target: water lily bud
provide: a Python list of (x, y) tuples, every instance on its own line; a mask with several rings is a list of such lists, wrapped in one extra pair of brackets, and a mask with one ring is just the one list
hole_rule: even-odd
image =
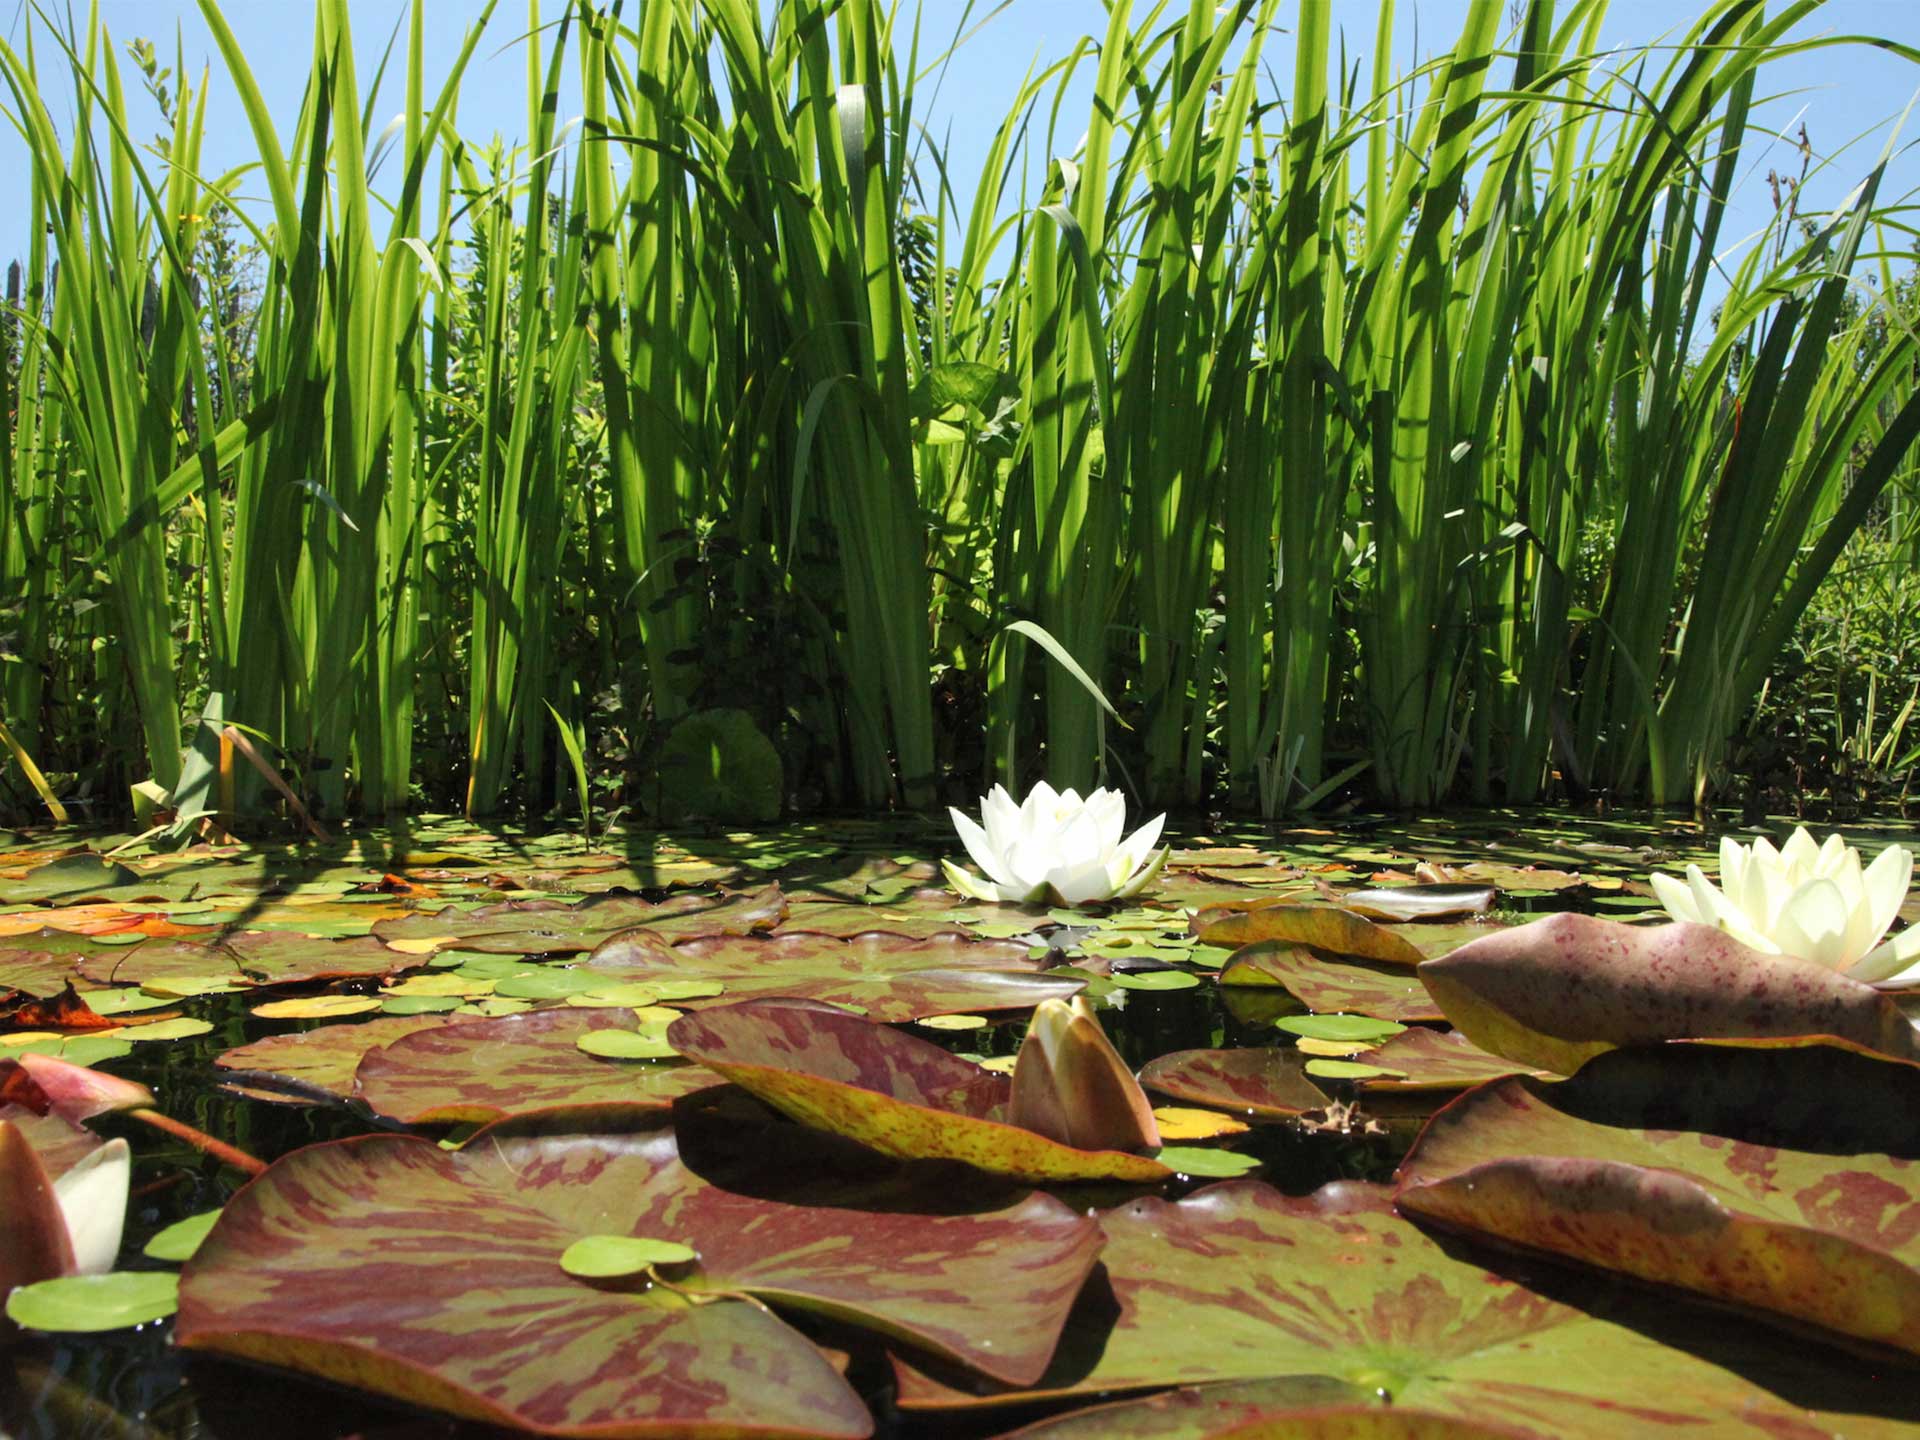
[(1758, 952), (1803, 958), (1861, 981), (1887, 987), (1920, 985), (1920, 925), (1881, 943), (1904, 902), (1914, 869), (1912, 852), (1890, 844), (1864, 870), (1858, 853), (1836, 833), (1820, 845), (1800, 826), (1778, 851), (1763, 837), (1747, 847), (1726, 836), (1720, 843), (1720, 884), (1717, 888), (1696, 865), (1688, 865), (1685, 882), (1662, 873), (1651, 876), (1652, 889), (1673, 919), (1716, 926)]
[(1127, 1150), (1159, 1148), (1160, 1138), (1150, 1105), (1134, 1076), (1113, 1047), (1084, 996), (1071, 1001), (1047, 1000), (1038, 1005), (1016, 1060), (1013, 1078), (1010, 1118), (1014, 1124), (1077, 1148)]
[(1153, 880), (1166, 860), (1168, 849), (1155, 850), (1166, 816), (1157, 816), (1123, 839), (1125, 803), (1119, 791), (1099, 789), (1083, 799), (1072, 789), (1057, 793), (1043, 781), (1019, 804), (999, 784), (981, 801), (982, 824), (951, 808), (951, 818), (971, 858), (986, 877), (984, 881), (952, 863), (943, 861), (946, 876), (957, 891), (971, 898), (1004, 903), (1053, 903), (1070, 906), (1133, 896)]

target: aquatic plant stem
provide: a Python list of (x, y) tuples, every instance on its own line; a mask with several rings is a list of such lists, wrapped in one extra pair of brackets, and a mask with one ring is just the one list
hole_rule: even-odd
[(268, 1168), (266, 1163), (193, 1127), (151, 1108), (144, 1107), (124, 1112), (130, 1117), (184, 1141), (221, 1162), (250, 1176), (258, 1176)]

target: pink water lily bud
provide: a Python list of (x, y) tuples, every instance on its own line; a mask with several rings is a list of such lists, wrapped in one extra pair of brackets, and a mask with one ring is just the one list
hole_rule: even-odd
[(1117, 790), (1098, 789), (1083, 799), (1072, 788), (1060, 793), (1042, 781), (1019, 803), (999, 784), (981, 802), (982, 824), (950, 807), (952, 821), (983, 879), (948, 861), (942, 861), (947, 878), (958, 892), (970, 898), (1005, 903), (1051, 902), (1068, 907), (1139, 894), (1155, 878), (1167, 858), (1168, 848), (1155, 850), (1166, 816), (1155, 816), (1129, 835), (1124, 835), (1125, 801)]
[(1014, 1124), (1076, 1148), (1091, 1150), (1134, 1150), (1158, 1148), (1161, 1142), (1151, 1107), (1134, 1076), (1113, 1047), (1084, 996), (1071, 1001), (1047, 1000), (1038, 1005), (1016, 1060), (1013, 1074), (1010, 1119)]
[(65, 1275), (102, 1273), (112, 1268), (120, 1247), (131, 1173), (130, 1150), (122, 1138), (100, 1144), (54, 1177), (19, 1125), (0, 1119), (0, 1297), (16, 1286)]

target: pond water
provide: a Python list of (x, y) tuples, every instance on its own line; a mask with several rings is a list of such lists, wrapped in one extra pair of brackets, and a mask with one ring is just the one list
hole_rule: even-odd
[[(1091, 984), (1107, 1034), (1132, 1068), (1179, 1052), (1292, 1046), (1275, 1021), (1310, 1009), (1284, 984), (1219, 984), (1230, 951), (1187, 936), (1189, 912), (1276, 900), (1319, 903), (1357, 887), (1434, 879), (1494, 886), (1493, 911), (1431, 937), (1434, 955), (1487, 930), (1560, 911), (1651, 921), (1650, 871), (1713, 863), (1714, 833), (1675, 821), (1489, 811), (1420, 820), (1359, 815), (1313, 825), (1224, 827), (1180, 837), (1158, 884), (1132, 903), (1077, 913), (1011, 910), (956, 900), (938, 879), (937, 860), (960, 852), (944, 825), (856, 820), (738, 833), (636, 834), (589, 846), (577, 836), (482, 829), (452, 818), (318, 842), (98, 857), (125, 837), (18, 834), (0, 851), (0, 997), (48, 996), (70, 977), (95, 999), (141, 987), (151, 1008), (112, 1016), (133, 1026), (174, 1017), (208, 1022), (206, 1032), (138, 1042), (97, 1069), (149, 1086), (161, 1112), (267, 1162), (320, 1142), (407, 1128), (403, 1106), (347, 1098), (357, 1053), (311, 1070), (263, 1041), (413, 1017), (424, 1030), (500, 1012), (563, 1009), (603, 1017), (644, 998), (533, 974), (589, 975), (610, 934), (651, 926), (658, 954), (725, 989), (661, 1002), (686, 1007), (789, 992), (856, 1009), (957, 1055), (991, 1059), (1017, 1052), (1028, 1009), (992, 987), (1071, 968)], [(129, 1331), (67, 1337), (28, 1331), (0, 1350), (0, 1434), (25, 1440), (95, 1437), (414, 1437), (493, 1434), (293, 1375), (176, 1350), (164, 1320)], [(1458, 1091), (1385, 1094), (1324, 1073), (1316, 1081), (1340, 1113), (1255, 1120), (1246, 1132), (1199, 1142), (1248, 1156), (1258, 1178), (1286, 1195), (1306, 1196), (1331, 1180), (1387, 1181), (1428, 1114)], [(246, 1179), (182, 1140), (124, 1116), (102, 1115), (92, 1128), (130, 1141), (136, 1159), (121, 1269), (170, 1269), (141, 1248), (170, 1223), (225, 1205)], [(783, 1318), (845, 1360), (847, 1377), (886, 1435), (994, 1435), (1046, 1411), (1044, 1407), (902, 1414), (892, 1407), (893, 1377), (876, 1348), (836, 1322), (781, 1309)], [(925, 976), (930, 945), (950, 986), (955, 958), (988, 971), (986, 988), (942, 990)], [(1865, 854), (1913, 833), (1890, 816), (1846, 831)], [(1117, 1204), (1138, 1190), (1072, 1184), (1058, 1190), (1076, 1208)], [(326, 995), (344, 1015), (277, 1018), (273, 1003)], [(511, 1088), (512, 1066), (476, 1058), (474, 1087)], [(972, 1010), (980, 1025), (950, 1030), (905, 1022)], [(1183, 1175), (1151, 1192), (1176, 1198), (1212, 1181)], [(223, 940), (239, 955), (241, 989), (207, 991), (235, 963)], [(615, 975), (660, 989), (658, 964)], [(1876, 1418), (1873, 1433), (1910, 1434), (1905, 1420)], [(884, 945), (849, 938), (870, 931), (907, 937)], [(25, 1046), (0, 1032), (0, 1059)], [(517, 925), (511, 944), (481, 941)]]

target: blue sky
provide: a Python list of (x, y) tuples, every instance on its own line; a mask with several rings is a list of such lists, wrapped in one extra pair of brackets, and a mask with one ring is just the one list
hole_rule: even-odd
[[(1774, 96), (1758, 111), (1758, 122), (1786, 132), (1805, 122), (1819, 164), (1802, 208), (1816, 210), (1837, 202), (1871, 167), (1899, 115), (1920, 85), (1920, 66), (1863, 46), (1850, 46), (1784, 59), (1763, 72), (1762, 92)], [(1105, 8), (1091, 0), (1015, 0), (959, 49), (923, 122), (949, 149), (955, 185), (972, 186), (994, 124), (1005, 113), (1030, 62), (1063, 56), (1081, 34), (1102, 29)], [(117, 47), (136, 36), (150, 37), (170, 64), (177, 25), (193, 80), (204, 63), (213, 66), (206, 163), (216, 173), (250, 156), (250, 134), (194, 0), (99, 0)], [(301, 0), (226, 0), (225, 12), (283, 129), (290, 134), (311, 52), (311, 9)], [(461, 129), (477, 139), (497, 132), (511, 141), (524, 129), (523, 56), (514, 42), (524, 27), (525, 0), (501, 0), (460, 100)], [(1827, 0), (1800, 34), (1875, 34), (1920, 47), (1920, 0)], [(1750, 146), (1723, 241), (1729, 245), (1761, 228), (1773, 209), (1767, 170), (1798, 171), (1799, 155), (1788, 143)], [(1466, 0), (1399, 0), (1395, 57), (1405, 66), (1444, 47), (1458, 30)], [(1657, 41), (1696, 10), (1696, 0), (1614, 0), (1602, 37), (1609, 46), (1636, 47)], [(23, 253), (26, 164), (22, 144), (9, 126), (0, 136), (0, 261)], [(429, 90), (457, 53), (464, 28), (480, 9), (479, 0), (429, 0)], [(364, 83), (407, 0), (350, 0), (361, 74)], [(1883, 201), (1920, 201), (1920, 106), (1916, 106), (1882, 194)], [(1370, 49), (1378, 11), (1371, 0), (1332, 0), (1351, 57)], [(963, 8), (960, 0), (924, 0), (924, 34), (946, 40)], [(0, 0), (0, 34), (17, 45), (22, 37), (24, 0)], [(148, 131), (159, 123), (129, 72), (128, 83)], [(47, 97), (57, 123), (67, 118), (69, 99), (56, 92)], [(1273, 68), (1284, 77), (1292, 58), (1283, 37)], [(388, 92), (378, 110), (382, 120), (397, 108), (398, 92)], [(1079, 122), (1068, 120), (1062, 143), (1078, 139)], [(558, 16), (562, 0), (547, 0), (543, 8)]]

